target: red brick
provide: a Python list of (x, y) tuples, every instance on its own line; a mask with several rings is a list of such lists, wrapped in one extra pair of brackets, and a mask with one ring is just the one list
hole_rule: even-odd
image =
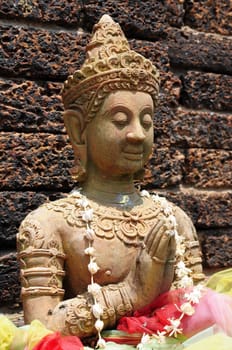
[(185, 3), (185, 24), (200, 31), (216, 33), (223, 35), (232, 35), (232, 5), (231, 1), (225, 0), (216, 0), (212, 1), (208, 0), (186, 0)]
[(231, 38), (223, 37), (211, 34), (200, 32), (195, 32), (185, 27), (179, 30), (171, 28), (169, 31), (168, 43), (169, 49), (169, 56), (172, 66), (181, 70), (191, 69), (230, 75), (232, 74), (232, 47)]
[(188, 185), (193, 186), (196, 188), (218, 188), (216, 189), (225, 188), (231, 188), (232, 182), (232, 151), (226, 150), (198, 149), (190, 149), (186, 151), (186, 159), (185, 170), (184, 183)]
[(232, 98), (231, 94), (232, 88), (232, 77), (228, 75), (222, 75), (210, 73), (194, 72), (188, 72), (182, 76), (182, 81), (183, 85), (181, 93), (181, 103), (189, 108), (196, 109), (207, 109), (217, 111), (228, 111), (232, 112)]

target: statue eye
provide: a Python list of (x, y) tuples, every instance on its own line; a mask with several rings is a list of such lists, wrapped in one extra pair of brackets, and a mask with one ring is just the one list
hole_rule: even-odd
[(141, 122), (144, 127), (146, 128), (150, 128), (152, 125), (152, 118), (151, 114), (147, 113), (145, 113), (142, 118)]
[(112, 119), (114, 124), (116, 124), (118, 126), (122, 126), (122, 127), (126, 125), (128, 123), (128, 119), (127, 115), (123, 112), (118, 112), (114, 114)]

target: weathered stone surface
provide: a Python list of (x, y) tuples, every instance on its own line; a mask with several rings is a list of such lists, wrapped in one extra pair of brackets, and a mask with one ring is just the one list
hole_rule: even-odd
[(185, 184), (193, 186), (196, 188), (218, 188), (216, 189), (225, 188), (232, 188), (232, 151), (226, 150), (194, 149), (190, 149), (186, 151), (186, 157), (184, 182)]
[(49, 200), (54, 200), (59, 198), (65, 195), (65, 194), (58, 192), (54, 193), (48, 192), (39, 192), (21, 191), (17, 192), (13, 191), (4, 191), (0, 193), (0, 244), (1, 248), (16, 248), (16, 235), (21, 222), (28, 213), (35, 209), (40, 205), (45, 202)]
[(141, 37), (147, 39), (156, 39), (165, 35), (165, 27), (168, 25), (180, 27), (183, 23), (184, 9), (183, 2), (168, 0), (164, 2), (156, 1), (150, 2), (143, 0), (142, 1), (120, 0), (116, 2), (112, 0), (105, 0), (101, 1), (95, 0), (86, 0), (80, 1), (70, 0), (67, 4), (60, 0), (52, 0), (48, 2), (41, 0), (25, 1), (1, 0), (0, 17), (17, 18), (24, 18), (33, 21), (37, 21), (53, 23), (60, 25), (84, 26), (91, 31), (93, 26), (103, 14), (108, 13), (118, 22), (122, 25), (124, 31), (129, 35), (133, 37)]
[[(48, 132), (57, 133), (64, 132), (64, 126), (62, 118), (63, 104), (62, 106), (61, 95), (62, 83), (55, 83), (38, 81), (34, 82), (27, 80), (20, 79), (6, 80), (0, 79), (0, 106), (2, 107), (0, 111), (0, 130), (6, 131), (43, 132)], [(168, 115), (172, 114), (172, 109), (176, 109), (180, 96), (181, 80), (169, 70), (169, 62), (167, 52), (167, 47), (161, 43), (155, 43), (143, 42), (136, 40), (132, 40), (131, 43), (132, 48), (147, 57), (151, 57), (160, 71), (160, 78), (161, 82), (160, 87), (159, 105), (157, 111), (159, 115), (164, 113)]]
[(86, 17), (84, 23), (90, 31), (92, 28), (93, 24), (95, 24), (103, 14), (107, 13), (111, 15), (122, 27), (127, 36), (135, 38), (139, 38), (152, 40), (156, 40), (165, 36), (166, 34), (166, 27), (169, 25), (178, 27), (182, 26), (184, 13), (183, 3), (179, 1), (177, 2), (170, 0), (164, 2), (158, 1), (137, 1), (125, 0), (127, 1), (120, 0), (116, 2), (112, 0), (105, 0), (102, 1), (90, 0), (85, 1), (84, 10)]
[[(85, 57), (85, 47), (90, 35), (83, 33), (70, 33), (58, 31), (56, 32), (23, 27), (18, 27), (2, 25), (0, 28), (0, 73), (12, 77), (36, 78), (39, 80), (44, 79), (49, 80), (64, 81), (67, 77), (80, 67)], [(131, 40), (130, 43), (132, 48), (151, 60), (158, 68), (162, 70), (161, 77), (162, 83), (165, 89), (173, 85), (176, 95), (176, 88), (179, 94), (180, 83), (179, 79), (169, 72), (169, 64), (167, 44), (160, 42), (152, 42), (136, 40)]]
[(31, 1), (27, 1), (21, 0), (22, 1), (8, 0), (0, 0), (0, 18), (15, 18), (19, 19), (23, 18), (31, 20), (38, 21), (54, 23), (62, 25), (64, 24), (68, 25), (72, 24), (77, 26), (80, 25), (82, 14), (80, 1), (71, 1), (65, 2), (61, 0), (50, 0), (49, 3), (45, 1), (35, 0)]
[(184, 105), (190, 108), (197, 109), (204, 109), (204, 108), (216, 111), (232, 111), (232, 77), (228, 75), (222, 75), (210, 73), (194, 72), (187, 72), (187, 74), (183, 75), (182, 78), (183, 87), (181, 91), (181, 98), (180, 102)]
[(209, 230), (199, 230), (198, 234), (201, 244), (203, 255), (203, 261), (204, 265), (211, 268), (224, 267), (230, 268), (232, 265), (232, 227), (227, 229), (220, 229), (216, 228)]
[(231, 1), (225, 0), (216, 0), (212, 1), (206, 0), (185, 0), (185, 18), (184, 22), (191, 27), (196, 29), (200, 31), (218, 33), (222, 35), (232, 35), (232, 5)]
[(187, 190), (180, 192), (166, 190), (160, 194), (163, 195), (171, 201), (176, 204), (180, 206), (192, 219), (198, 230), (204, 228), (214, 228), (216, 227), (221, 228), (232, 227), (232, 192), (220, 192), (212, 191), (208, 192), (188, 191)]
[(29, 77), (32, 78), (44, 79), (47, 81), (51, 80), (64, 81), (68, 75), (78, 68), (82, 62), (83, 62), (87, 36), (86, 34), (70, 33), (62, 31), (57, 32), (44, 30), (40, 30), (32, 28), (21, 27), (2, 25), (0, 28), (0, 74), (10, 77), (22, 76), (24, 79)]
[(41, 82), (36, 82), (21, 80), (6, 80), (0, 79), (0, 130), (7, 131), (30, 132), (51, 132), (59, 133), (64, 132), (64, 125), (62, 115), (63, 109), (61, 99), (61, 93), (62, 83)]
[(179, 108), (175, 111), (172, 110), (163, 104), (163, 105), (158, 108), (154, 118), (154, 141), (156, 145), (165, 147), (176, 146), (182, 148), (195, 148), (232, 149), (232, 114), (221, 114), (213, 112), (206, 112), (190, 110)]
[(15, 133), (0, 133), (0, 141), (1, 145), (0, 156), (0, 189), (22, 190), (24, 188), (30, 189), (34, 188), (46, 190), (54, 190), (62, 188), (62, 190), (69, 190), (73, 184), (68, 171), (73, 165), (73, 153), (66, 135), (31, 134)]
[(16, 253), (12, 253), (14, 252), (0, 256), (0, 304), (10, 303), (14, 303), (19, 301), (20, 293), (19, 270), (18, 264), (17, 262)]
[(183, 176), (183, 167), (185, 158), (183, 150), (174, 148), (155, 148), (153, 152), (152, 156), (146, 169), (145, 176), (142, 184), (148, 188), (164, 188), (180, 184)]
[(230, 37), (222, 37), (215, 35), (195, 32), (185, 27), (181, 29), (170, 29), (168, 38), (169, 56), (172, 66), (179, 69), (193, 69), (222, 74), (232, 74), (232, 42)]

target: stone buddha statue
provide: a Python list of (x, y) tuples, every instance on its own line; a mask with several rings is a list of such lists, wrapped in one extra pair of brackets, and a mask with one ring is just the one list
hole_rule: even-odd
[(65, 124), (74, 152), (76, 164), (73, 173), (81, 187), (73, 190), (67, 197), (53, 202), (46, 203), (28, 215), (22, 223), (17, 237), (19, 258), (21, 270), (22, 295), (25, 323), (37, 318), (51, 329), (83, 338), (99, 333), (103, 329), (114, 328), (119, 319), (148, 304), (161, 293), (177, 285), (186, 286), (203, 278), (199, 245), (194, 227), (189, 217), (179, 208), (161, 197), (136, 188), (135, 181), (142, 177), (144, 167), (152, 150), (153, 138), (153, 115), (157, 105), (159, 86), (159, 75), (157, 70), (149, 60), (131, 50), (121, 28), (108, 15), (104, 15), (94, 29), (93, 36), (87, 48), (87, 57), (81, 69), (77, 71), (64, 83), (63, 94)]

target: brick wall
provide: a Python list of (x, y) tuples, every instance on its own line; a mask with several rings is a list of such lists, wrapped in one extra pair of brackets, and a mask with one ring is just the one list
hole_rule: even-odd
[(0, 304), (18, 301), (19, 289), (15, 237), (20, 223), (26, 214), (48, 199), (52, 200), (71, 190), (74, 185), (69, 174), (73, 159), (73, 154), (63, 126), (60, 92), (63, 80), (83, 63), (85, 46), (92, 28), (102, 14), (107, 13), (120, 23), (133, 48), (153, 61), (161, 71), (161, 83), (160, 104), (154, 119), (155, 147), (143, 184), (145, 188), (159, 191), (181, 207), (190, 215), (198, 231), (202, 247), (204, 267), (228, 267), (232, 265), (232, 100), (231, 96), (232, 86), (232, 11), (231, 2), (226, 0), (210, 0), (122, 1), (71, 0), (67, 2), (59, 0), (34, 0), (0, 0), (0, 208)]

